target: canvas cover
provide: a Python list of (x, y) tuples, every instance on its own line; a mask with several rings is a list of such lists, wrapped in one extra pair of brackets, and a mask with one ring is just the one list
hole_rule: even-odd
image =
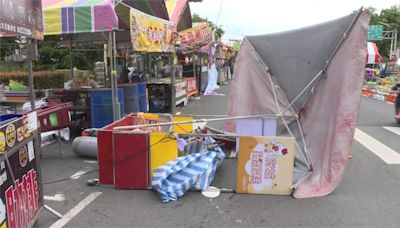
[[(294, 174), (294, 196), (300, 198), (323, 196), (331, 193), (336, 187), (340, 181), (350, 152), (358, 112), (364, 69), (367, 41), (367, 28), (369, 20), (369, 15), (362, 11), (328, 22), (296, 30), (276, 34), (245, 37), (243, 41), (236, 60), (234, 75), (228, 102), (227, 113), (232, 116), (247, 115), (266, 115), (281, 114), (285, 110), (284, 117), (279, 119), (279, 134), (296, 136), (297, 145)], [(235, 132), (235, 122), (226, 122), (226, 131)], [(298, 118), (293, 118), (294, 114), (298, 114)], [(292, 103), (292, 108), (286, 108)]]
[(376, 44), (372, 42), (368, 42), (367, 45), (367, 54), (366, 63), (369, 64), (379, 64), (383, 58), (381, 56), (379, 52)]

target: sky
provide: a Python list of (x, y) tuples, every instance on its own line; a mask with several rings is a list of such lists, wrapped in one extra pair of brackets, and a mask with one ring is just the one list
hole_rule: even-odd
[(191, 12), (197, 14), (221, 26), (226, 32), (222, 40), (236, 39), (240, 39), (245, 35), (269, 34), (303, 27), (331, 20), (339, 17), (348, 15), (362, 7), (373, 7), (379, 10), (400, 4), (400, 0), (203, 0), (203, 2), (197, 3), (190, 3)]

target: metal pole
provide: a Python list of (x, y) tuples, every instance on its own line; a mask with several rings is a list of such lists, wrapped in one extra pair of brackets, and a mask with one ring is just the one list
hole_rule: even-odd
[(151, 124), (136, 125), (126, 126), (115, 127), (114, 129), (117, 130), (129, 130), (139, 128), (147, 127), (166, 126), (174, 125), (187, 124), (199, 123), (210, 122), (215, 122), (229, 120), (247, 119), (256, 118), (280, 118), (284, 116), (278, 114), (276, 115), (262, 115), (244, 116), (228, 117), (224, 118), (204, 119), (191, 120), (187, 121), (168, 122)]
[(114, 69), (115, 67), (113, 79), (114, 81), (114, 90), (115, 104), (116, 116), (115, 116), (117, 120), (121, 119), (120, 105), (118, 95), (117, 70), (117, 60), (116, 62), (117, 57), (117, 53), (116, 38), (115, 33), (116, 35), (116, 31), (114, 29), (113, 34), (113, 53)]
[(29, 88), (31, 96), (31, 110), (34, 111), (35, 109), (35, 94), (34, 89), (33, 70), (33, 66), (32, 62), (33, 56), (33, 48), (32, 41), (30, 38), (26, 38), (28, 39), (27, 49), (28, 53), (28, 78)]
[(109, 47), (110, 61), (110, 69), (111, 75), (110, 73), (111, 88), (112, 100), (113, 118), (114, 122), (116, 119), (115, 100), (114, 87), (114, 78), (113, 80), (114, 74), (114, 63), (112, 58), (113, 54), (111, 50), (112, 46), (112, 35), (110, 31), (109, 36), (109, 41), (110, 45), (107, 47)]
[[(62, 215), (53, 209), (44, 204), (43, 195), (43, 189), (41, 173), (41, 168), (40, 163), (38, 159), (40, 152), (40, 137), (39, 139), (40, 133), (34, 133), (36, 134), (33, 140), (34, 152), (37, 159), (36, 158), (37, 172), (39, 185), (41, 189), (39, 192), (39, 197), (43, 204), (45, 209), (50, 211), (53, 214), (60, 218), (62, 217)], [(31, 38), (27, 38), (27, 43), (28, 59), (27, 57), (28, 63), (28, 82), (31, 95), (31, 108), (32, 112), (35, 111), (35, 94), (34, 89), (33, 68), (33, 50), (34, 46), (32, 42)], [(9, 162), (6, 154), (6, 159), (11, 172), (10, 172), (13, 180), (14, 186), (15, 184), (15, 180), (11, 167), (12, 167)]]
[(62, 218), (62, 214), (61, 214), (45, 204), (44, 203), (44, 208), (51, 213), (59, 218)]
[(394, 43), (394, 51), (397, 51), (397, 41), (398, 35), (398, 31), (396, 28), (395, 32)]
[(315, 81), (322, 75), (324, 71), (322, 69), (307, 85), (296, 97), (296, 98), (292, 100), (292, 102), (287, 106), (289, 107), (286, 107), (282, 113), (284, 113), (292, 107), (292, 106), (303, 94), (314, 82)]
[(201, 75), (201, 73), (199, 77), (197, 75), (197, 67), (195, 59), (197, 59), (197, 56), (195, 52), (193, 52), (192, 55), (193, 72), (193, 75), (195, 79), (197, 88), (198, 89), (198, 93), (197, 96), (200, 96), (199, 79)]
[(104, 86), (106, 86), (108, 84), (107, 79), (109, 75), (108, 74), (108, 66), (107, 61), (108, 49), (108, 45), (106, 44), (104, 44), (103, 49), (103, 59), (105, 68), (104, 69), (105, 76), (104, 81)]
[(391, 41), (391, 45), (390, 50), (389, 57), (390, 59), (393, 52), (393, 48), (394, 42), (393, 37), (394, 39), (394, 33), (392, 33)]
[(69, 62), (71, 74), (71, 79), (75, 78), (74, 77), (73, 62), (72, 46), (72, 44), (70, 41), (69, 48)]
[(171, 114), (174, 115), (176, 114), (176, 96), (175, 79), (175, 72), (176, 72), (174, 64), (173, 58), (170, 54), (169, 59), (169, 63), (170, 63), (172, 67), (171, 84), (170, 89), (171, 87)]

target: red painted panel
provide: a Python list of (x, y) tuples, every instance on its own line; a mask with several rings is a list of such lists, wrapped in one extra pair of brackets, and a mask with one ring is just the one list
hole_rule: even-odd
[(113, 123), (105, 127), (97, 132), (98, 142), (98, 153), (99, 179), (99, 183), (105, 185), (113, 185), (113, 157), (112, 153), (113, 149), (112, 142), (112, 138), (113, 128), (119, 126), (125, 126), (133, 124), (133, 116), (129, 115), (120, 120)]
[(147, 189), (149, 185), (149, 135), (145, 133), (117, 132), (113, 132), (113, 144), (114, 152), (113, 150), (114, 166), (114, 187), (120, 189)]
[(192, 95), (197, 95), (198, 93), (198, 89), (196, 79), (196, 77), (192, 77), (188, 78), (185, 78), (186, 86), (186, 93), (187, 97), (194, 96)]

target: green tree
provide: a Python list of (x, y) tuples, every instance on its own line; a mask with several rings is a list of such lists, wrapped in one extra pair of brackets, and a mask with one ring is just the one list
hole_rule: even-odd
[[(398, 30), (400, 33), (400, 8), (397, 6), (393, 6), (387, 9), (383, 9), (379, 14), (376, 9), (371, 7), (367, 8), (371, 15), (370, 25), (383, 25), (384, 27), (384, 31), (389, 31)], [(378, 41), (376, 42), (380, 51), (382, 56), (387, 57), (391, 56), (390, 55), (390, 49), (391, 41), (389, 40), (381, 40), (383, 41)]]
[[(70, 69), (70, 57), (68, 47), (62, 47), (60, 40), (61, 36), (46, 36), (44, 41), (39, 43), (39, 61), (35, 65), (35, 69), (40, 70), (66, 69)], [(102, 45), (92, 45), (89, 47), (85, 46), (85, 50), (79, 51), (72, 51), (72, 57), (73, 67), (83, 70), (94, 70), (94, 63), (97, 61), (102, 61), (103, 57)]]
[(0, 60), (4, 60), (4, 57), (9, 55), (13, 53), (17, 46), (17, 39), (13, 37), (9, 38), (0, 38)]
[(222, 26), (218, 26), (218, 27), (212, 22), (207, 19), (208, 18), (203, 18), (201, 17), (197, 14), (193, 14), (192, 17), (192, 21), (193, 23), (198, 22), (207, 22), (211, 29), (216, 29), (215, 35), (216, 33), (216, 39), (217, 39), (221, 38), (224, 34), (225, 32), (222, 28)]

